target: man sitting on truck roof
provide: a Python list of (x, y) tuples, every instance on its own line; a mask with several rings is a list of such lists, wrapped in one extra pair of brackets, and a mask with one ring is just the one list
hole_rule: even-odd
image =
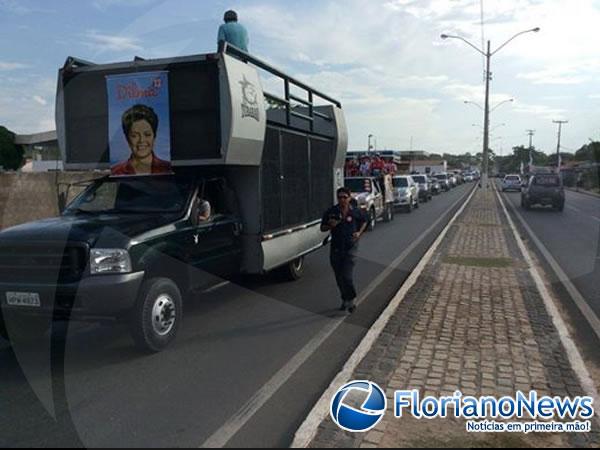
[(236, 12), (232, 10), (230, 10), (225, 13), (224, 18), (225, 23), (220, 26), (218, 34), (218, 44), (220, 48), (222, 42), (226, 42), (248, 53), (249, 37), (246, 28), (238, 22), (238, 16)]

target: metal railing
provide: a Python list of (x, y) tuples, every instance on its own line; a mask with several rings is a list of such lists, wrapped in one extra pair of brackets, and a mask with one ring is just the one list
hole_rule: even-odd
[[(310, 131), (315, 132), (315, 119), (318, 118), (331, 122), (333, 118), (327, 114), (317, 111), (314, 102), (315, 98), (319, 98), (340, 108), (342, 106), (340, 102), (327, 95), (288, 75), (276, 68), (256, 57), (226, 42), (221, 42), (219, 46), (219, 52), (227, 54), (259, 68), (283, 80), (284, 84), (285, 99), (267, 92), (263, 92), (266, 99), (285, 107), (286, 111), (286, 125), (292, 128), (292, 119), (293, 117), (306, 121), (310, 124)], [(308, 99), (301, 98), (291, 93), (292, 85), (306, 91)], [(295, 106), (293, 102), (305, 106), (308, 110), (308, 114), (304, 114), (293, 110)]]

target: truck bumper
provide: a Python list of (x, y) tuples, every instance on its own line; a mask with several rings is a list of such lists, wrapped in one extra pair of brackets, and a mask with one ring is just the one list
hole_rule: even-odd
[[(21, 314), (41, 316), (51, 316), (58, 319), (73, 318), (87, 319), (119, 317), (133, 308), (136, 302), (144, 276), (144, 271), (130, 274), (97, 276), (87, 277), (77, 283), (69, 284), (35, 284), (0, 282), (0, 304), (3, 311), (9, 311)], [(40, 296), (41, 307), (8, 306), (7, 302), (7, 292), (34, 293)]]

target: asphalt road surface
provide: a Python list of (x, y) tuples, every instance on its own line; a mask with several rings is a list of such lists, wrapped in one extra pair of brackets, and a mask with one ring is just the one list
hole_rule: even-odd
[(176, 342), (163, 353), (150, 356), (141, 355), (134, 349), (126, 327), (72, 324), (56, 326), (53, 340), (39, 343), (34, 347), (19, 345), (13, 349), (0, 340), (0, 447), (142, 446), (153, 447), (218, 445), (229, 446), (289, 446), (295, 431), (313, 405), (454, 213), (466, 200), (474, 185), (468, 184), (441, 195), (410, 214), (398, 213), (393, 223), (379, 223), (374, 233), (366, 235), (361, 245), (356, 274), (357, 284), (365, 298), (355, 314), (348, 317), (338, 312), (339, 296), (328, 261), (328, 250), (322, 250), (308, 257), (305, 276), (293, 284), (270, 276), (225, 283), (218, 289), (197, 295), (187, 304), (183, 326)]
[[(545, 266), (555, 286), (564, 285), (550, 265), (547, 255), (555, 262), (576, 291), (567, 292), (561, 289), (561, 297), (568, 298), (570, 304), (574, 304), (573, 293), (589, 306), (583, 317), (579, 313), (579, 319), (591, 326), (600, 316), (600, 198), (567, 190), (565, 208), (562, 213), (546, 208), (537, 208), (527, 211), (520, 207), (520, 193), (508, 193), (502, 194), (510, 203), (510, 210), (513, 215), (517, 214), (517, 223)], [(536, 239), (531, 238), (520, 222), (519, 217), (523, 219)], [(594, 345), (596, 356), (600, 356), (595, 343)], [(596, 325), (596, 336), (600, 330)]]

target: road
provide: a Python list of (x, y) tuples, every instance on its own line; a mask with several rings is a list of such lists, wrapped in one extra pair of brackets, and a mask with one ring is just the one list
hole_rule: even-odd
[(131, 447), (200, 446), (204, 444), (251, 447), (262, 446), (289, 446), (295, 431), (313, 405), (454, 213), (464, 202), (472, 188), (471, 183), (441, 195), (410, 214), (398, 214), (392, 224), (379, 223), (375, 232), (366, 235), (361, 245), (357, 270), (357, 284), (362, 294), (368, 293), (356, 313), (348, 318), (338, 312), (338, 294), (325, 249), (308, 257), (305, 276), (296, 283), (284, 282), (273, 276), (248, 279), (199, 295), (187, 304), (183, 328), (174, 345), (160, 354), (145, 357), (135, 352), (125, 326), (65, 326), (54, 333), (64, 337), (34, 348), (11, 348), (0, 342), (0, 400), (0, 446)]
[[(517, 214), (516, 224), (524, 228), (518, 217), (522, 218), (541, 245), (535, 243), (536, 239), (528, 238), (552, 276), (553, 283), (557, 285), (560, 278), (550, 266), (548, 257), (543, 254), (549, 254), (572, 285), (591, 309), (579, 319), (584, 321), (597, 320), (600, 314), (600, 199), (592, 196), (571, 191), (566, 191), (565, 210), (561, 214), (550, 209), (538, 208), (526, 211), (520, 207), (520, 193), (504, 193), (504, 198), (509, 200), (513, 216)], [(528, 230), (523, 230), (528, 237)], [(573, 297), (569, 302), (573, 305)]]

